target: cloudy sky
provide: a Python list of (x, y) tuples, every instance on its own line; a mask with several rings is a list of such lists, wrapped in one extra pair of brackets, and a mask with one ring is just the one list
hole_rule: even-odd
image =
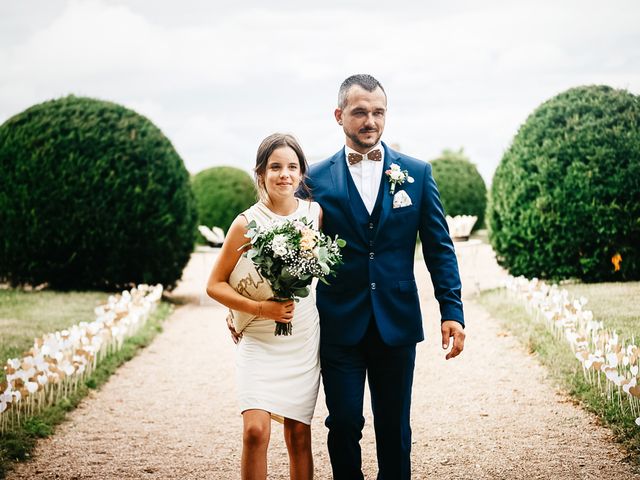
[(311, 161), (328, 157), (343, 145), (343, 136), (333, 117), (338, 86), (349, 74), (367, 72), (381, 80), (390, 98), (385, 140), (411, 155), (429, 161), (445, 148), (463, 148), (488, 182), (521, 122), (543, 101), (568, 88), (586, 84), (606, 84), (640, 94), (640, 1), (634, 0), (421, 1), (327, 0), (312, 3), (299, 0), (226, 2), (185, 0), (6, 0), (0, 3), (0, 122), (41, 101), (70, 94), (88, 96), (118, 102), (149, 117), (169, 137), (192, 174), (213, 165), (233, 165), (250, 170), (260, 139), (277, 130), (296, 134)]

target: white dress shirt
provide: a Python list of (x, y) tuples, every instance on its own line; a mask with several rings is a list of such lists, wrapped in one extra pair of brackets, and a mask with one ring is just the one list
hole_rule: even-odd
[[(378, 195), (383, 169), (385, 150), (379, 142), (378, 144), (365, 153), (363, 160), (351, 166), (347, 160), (349, 153), (359, 153), (345, 145), (345, 160), (355, 185), (368, 212), (372, 213)], [(379, 161), (369, 160), (366, 156), (368, 152), (376, 149), (380, 149), (383, 158)]]

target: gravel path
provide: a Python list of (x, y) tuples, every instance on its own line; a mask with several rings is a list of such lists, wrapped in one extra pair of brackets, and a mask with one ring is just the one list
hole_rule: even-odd
[[(33, 460), (17, 466), (8, 479), (238, 479), (242, 423), (235, 404), (233, 349), (224, 321), (225, 309), (199, 295), (198, 287), (202, 284), (213, 255), (196, 253), (176, 294), (192, 301), (177, 309), (153, 344), (118, 371), (103, 388), (81, 404), (51, 438), (40, 441)], [(446, 363), (439, 345), (436, 308), (424, 265), (415, 266), (419, 281), (428, 338), (418, 346), (412, 413), (413, 437), (413, 479), (640, 479), (640, 475), (623, 461), (623, 452), (612, 442), (610, 433), (562, 394), (557, 393), (546, 379), (544, 369), (471, 298), (466, 298), (467, 346), (461, 358)], [(471, 294), (477, 281), (482, 288), (498, 283), (502, 275), (486, 245), (478, 248), (459, 248), (464, 282)], [(325, 446), (326, 431), (322, 421), (327, 413), (321, 393), (313, 422), (314, 454), (317, 479), (332, 478)], [(287, 456), (279, 424), (274, 423), (269, 456), (270, 479), (288, 478)], [(375, 444), (369, 407), (362, 445), (365, 474), (368, 479), (376, 478)]]

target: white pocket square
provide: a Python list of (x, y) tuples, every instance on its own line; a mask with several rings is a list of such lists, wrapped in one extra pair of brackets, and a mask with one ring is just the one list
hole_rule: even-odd
[(400, 208), (412, 205), (411, 199), (408, 195), (404, 190), (399, 190), (401, 191), (396, 192), (393, 198), (393, 208)]

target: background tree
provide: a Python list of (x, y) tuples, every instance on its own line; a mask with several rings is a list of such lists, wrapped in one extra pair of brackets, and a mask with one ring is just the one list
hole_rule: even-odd
[(6, 121), (0, 128), (0, 278), (13, 284), (48, 284), (56, 289), (95, 288), (120, 289), (135, 283), (161, 283), (170, 288), (178, 280), (193, 248), (196, 213), (194, 200), (185, 166), (168, 139), (147, 118), (117, 104), (88, 98), (69, 96), (36, 105)]
[(588, 281), (640, 279), (640, 98), (626, 91), (604, 86), (585, 86), (570, 89), (545, 102), (533, 112), (519, 130), (496, 170), (492, 184), (488, 213), (491, 241), (501, 264), (509, 269), (512, 274), (557, 279), (575, 277)]
[[(237, 168), (225, 166), (220, 166), (203, 170), (193, 177), (192, 184), (197, 203), (199, 224), (210, 227), (217, 226), (223, 229), (226, 234), (235, 217), (256, 202), (256, 191), (253, 179), (246, 171)], [(199, 239), (203, 244), (205, 239)]]
[(439, 157), (431, 161), (434, 178), (437, 184), (446, 214), (451, 216), (462, 215), (473, 215), (478, 217), (473, 230), (483, 227), (486, 206), (487, 189), (484, 181), (475, 166), (464, 153), (462, 149), (455, 151), (445, 149)]

